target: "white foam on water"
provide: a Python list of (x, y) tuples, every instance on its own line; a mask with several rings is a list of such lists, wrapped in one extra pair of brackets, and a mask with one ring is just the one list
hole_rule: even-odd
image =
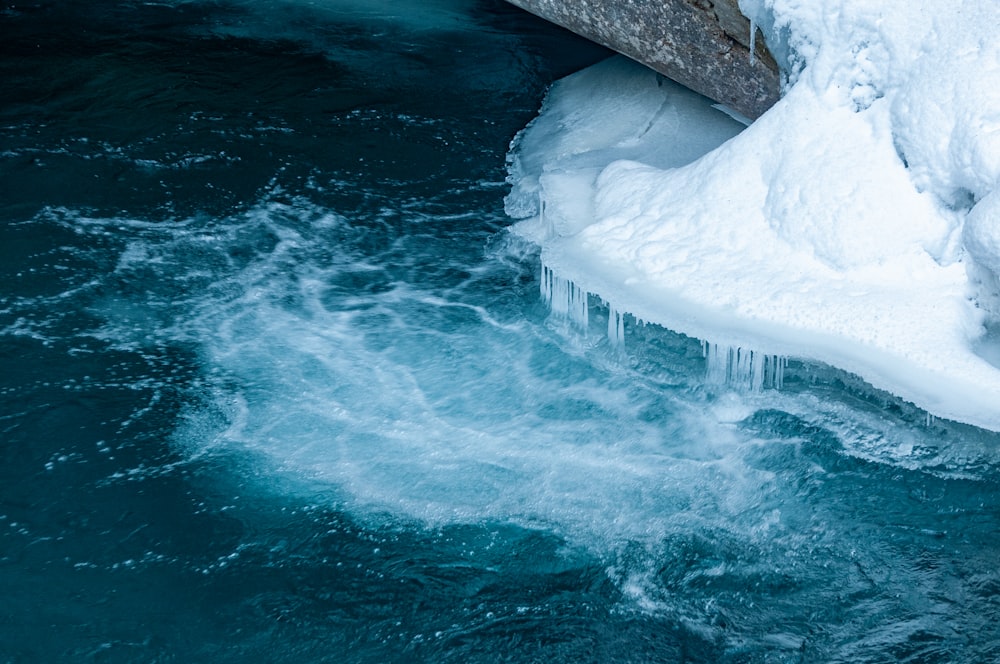
[[(870, 506), (854, 489), (889, 477), (898, 497), (927, 488), (925, 470), (957, 461), (932, 449), (938, 434), (877, 411), (802, 393), (755, 389), (780, 380), (778, 350), (743, 343), (742, 330), (710, 325), (707, 365), (730, 381), (748, 384), (743, 392), (705, 384), (698, 343), (640, 323), (648, 313), (627, 295), (642, 283), (617, 283), (612, 269), (578, 282), (573, 253), (547, 244), (540, 289), (571, 326), (549, 325), (529, 276), (537, 258), (515, 245), (508, 254), (498, 239), (484, 259), (481, 230), (470, 239), (455, 228), (480, 221), (483, 213), (405, 198), (388, 182), (381, 193), (359, 192), (338, 213), (283, 192), (225, 219), (100, 219), (66, 210), (50, 211), (101, 251), (97, 282), (52, 303), (69, 307), (82, 302), (103, 325), (92, 333), (109, 345), (169, 359), (174, 351), (196, 355), (203, 374), (175, 385), (190, 404), (172, 438), (185, 459), (216, 460), (210, 471), (233, 474), (235, 491), (300, 491), (377, 530), (387, 515), (394, 525), (513, 524), (550, 533), (591, 553), (628, 600), (641, 610), (676, 615), (680, 623), (738, 654), (746, 634), (764, 634), (797, 658), (800, 641), (773, 628), (786, 622), (749, 604), (761, 596), (799, 620), (802, 608), (840, 602), (875, 633), (900, 604), (922, 616), (920, 598), (938, 599), (942, 587), (963, 590), (946, 571), (930, 577), (899, 559), (898, 528), (873, 521)], [(740, 129), (719, 113), (688, 137), (674, 101), (659, 100), (637, 130), (625, 123), (594, 128), (634, 157), (642, 156), (642, 136), (674, 134), (684, 151), (651, 155), (664, 168), (681, 168), (670, 160), (694, 158), (715, 129), (718, 138)], [(522, 226), (551, 238), (575, 229), (602, 201), (559, 196), (546, 210), (545, 221)], [(519, 186), (538, 191), (590, 192), (605, 168), (576, 167), (568, 161)], [(580, 350), (578, 327), (605, 328), (598, 300), (606, 301), (608, 340)], [(535, 575), (562, 600), (560, 575), (518, 560), (512, 569)], [(971, 504), (913, 497), (929, 521), (938, 518), (942, 506)], [(633, 89), (639, 97), (670, 86), (645, 74)], [(855, 462), (850, 454), (921, 471), (911, 474)], [(734, 624), (734, 620), (764, 615), (765, 630)], [(897, 587), (921, 596), (908, 605), (891, 598)], [(957, 523), (978, 523), (975, 508), (953, 516)], [(642, 210), (641, 200), (617, 197), (614, 205)], [(845, 578), (862, 589), (861, 600), (843, 592)], [(693, 252), (677, 265), (696, 268), (700, 257)], [(978, 549), (992, 571), (989, 544)], [(477, 572), (496, 571), (470, 560)], [(596, 587), (601, 598), (618, 596)]]
[[(434, 529), (461, 524), (510, 524), (555, 535), (571, 550), (597, 562), (622, 594), (626, 610), (683, 616), (710, 638), (724, 639), (702, 601), (718, 595), (715, 582), (744, 589), (789, 575), (813, 601), (823, 597), (831, 579), (882, 563), (868, 548), (855, 554), (858, 506), (815, 500), (813, 490), (839, 491), (837, 462), (852, 455), (922, 472), (928, 468), (977, 481), (997, 463), (982, 440), (935, 450), (936, 432), (851, 405), (792, 391), (742, 391), (706, 385), (698, 344), (608, 309), (609, 344), (603, 344), (604, 316), (597, 299), (549, 274), (552, 291), (595, 308), (587, 314), (567, 306), (567, 315), (586, 316), (603, 341), (580, 348), (581, 327), (552, 325), (533, 288), (517, 292), (533, 263), (525, 242), (505, 233), (494, 240), (485, 258), (477, 246), (467, 252), (426, 232), (431, 219), (420, 219), (418, 234), (375, 239), (389, 225), (377, 217), (359, 222), (304, 201), (282, 199), (224, 220), (185, 219), (153, 224), (138, 220), (93, 218), (67, 211), (53, 211), (79, 232), (119, 244), (119, 259), (97, 291), (91, 312), (107, 321), (94, 335), (129, 351), (175, 344), (197, 351), (203, 374), (190, 385), (188, 408), (172, 439), (188, 462), (235, 468), (240, 491), (277, 492), (343, 510), (364, 527)], [(719, 366), (765, 386), (772, 360), (718, 343), (704, 348)], [(753, 426), (754, 417), (772, 410), (796, 425), (783, 431)], [(829, 450), (805, 453), (813, 438)], [(862, 467), (847, 470), (852, 482), (868, 472)], [(801, 563), (801, 552), (830, 565)], [(437, 280), (438, 271), (465, 276)], [(185, 466), (172, 460), (170, 473)]]
[[(432, 257), (390, 241), (383, 255), (358, 253), (369, 229), (301, 201), (294, 204), (266, 203), (244, 215), (207, 224), (195, 219), (148, 224), (140, 220), (92, 218), (59, 211), (81, 233), (122, 238), (120, 256), (109, 284), (130, 284), (124, 296), (147, 290), (158, 296), (130, 302), (108, 287), (91, 309), (107, 321), (94, 335), (125, 350), (176, 343), (197, 348), (205, 376), (193, 388), (191, 407), (174, 440), (192, 458), (240, 452), (258, 460), (255, 482), (335, 495), (338, 503), (361, 520), (385, 516), (430, 525), (498, 521), (549, 530), (600, 555), (612, 556), (628, 541), (654, 542), (698, 522), (714, 528), (755, 521), (762, 490), (774, 481), (773, 474), (741, 462), (749, 437), (733, 422), (734, 404), (715, 419), (702, 393), (671, 389), (636, 374), (612, 358), (596, 363), (575, 349), (572, 336), (546, 326), (544, 316), (526, 317), (534, 298), (500, 299), (489, 284), (506, 270), (503, 260), (476, 258), (477, 263), (453, 266), (474, 276), (443, 289), (395, 279), (422, 264), (455, 260), (453, 247)], [(579, 306), (586, 293), (552, 277), (552, 291)], [(612, 314), (612, 330), (619, 340), (624, 331), (623, 315)], [(566, 306), (567, 315), (586, 316), (582, 308)]]

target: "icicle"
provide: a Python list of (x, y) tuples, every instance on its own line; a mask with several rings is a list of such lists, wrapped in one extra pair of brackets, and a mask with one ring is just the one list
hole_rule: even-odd
[(582, 329), (586, 330), (589, 324), (589, 294), (581, 289), (574, 286), (577, 296), (576, 305), (573, 311), (575, 321)]
[[(702, 341), (703, 353), (706, 359), (707, 373), (706, 379), (710, 383), (720, 385), (726, 384), (728, 380), (729, 355), (733, 349), (727, 347), (724, 351), (720, 351), (719, 345)], [(720, 352), (724, 353), (725, 357), (720, 357)]]
[(618, 311), (608, 302), (608, 337), (613, 348), (620, 349), (624, 347), (624, 314)]
[(589, 294), (570, 280), (557, 276), (554, 271), (543, 263), (540, 285), (542, 299), (547, 303), (552, 314), (568, 319), (580, 328), (586, 330), (589, 324), (589, 309), (588, 302)]
[(755, 20), (751, 18), (750, 21), (750, 43), (749, 47), (750, 53), (750, 57), (749, 61), (751, 66), (755, 66), (756, 60), (755, 50), (756, 44), (756, 36), (757, 28)]
[(706, 382), (721, 385), (728, 385), (745, 391), (758, 392), (767, 387), (778, 389), (782, 387), (784, 370), (787, 365), (787, 359), (777, 355), (767, 354), (738, 347), (729, 346), (721, 347), (717, 344), (703, 341), (702, 346), (706, 362)]
[(538, 196), (538, 216), (540, 229), (544, 229), (545, 234), (552, 234), (553, 230), (547, 223), (545, 212), (546, 207), (546, 203), (543, 191), (539, 191)]

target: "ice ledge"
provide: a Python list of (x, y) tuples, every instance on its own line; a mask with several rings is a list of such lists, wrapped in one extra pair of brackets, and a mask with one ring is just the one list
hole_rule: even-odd
[[(652, 324), (701, 340), (706, 358), (706, 382), (752, 391), (781, 387), (783, 370), (789, 358), (821, 362), (858, 376), (873, 387), (896, 396), (935, 417), (1000, 432), (1000, 370), (989, 361), (991, 354), (1000, 358), (1000, 339), (980, 338), (976, 344), (954, 338), (940, 354), (909, 355), (819, 330), (797, 327), (780, 322), (735, 317), (731, 311), (691, 301), (681, 293), (662, 287), (647, 287), (630, 278), (622, 282), (620, 265), (603, 269), (591, 259), (573, 260), (564, 246), (554, 247), (550, 244), (542, 252), (542, 293), (554, 314), (565, 317), (582, 329), (589, 323), (588, 296), (600, 298), (609, 309), (609, 339), (613, 346), (623, 346), (626, 342), (622, 318), (626, 313), (645, 323)], [(536, 218), (512, 226), (512, 232), (530, 239), (537, 233)], [(585, 272), (568, 266), (573, 263), (588, 265)]]
[(597, 294), (614, 310), (611, 338), (620, 339), (618, 316), (622, 312), (721, 347), (750, 350), (733, 358), (741, 381), (741, 362), (753, 377), (757, 355), (815, 360), (842, 369), (937, 416), (1000, 432), (1000, 370), (990, 362), (996, 342), (987, 332), (985, 312), (973, 301), (967, 256), (960, 239), (966, 212), (915, 186), (909, 170), (896, 152), (891, 107), (885, 99), (872, 100), (865, 109), (843, 105), (828, 92), (799, 85), (750, 127), (735, 124), (702, 99), (618, 58), (562, 80), (553, 87), (538, 118), (516, 140), (511, 153), (508, 213), (521, 220), (514, 231), (540, 246), (551, 302), (569, 315), (585, 316), (586, 293)]
[[(758, 392), (767, 387), (781, 389), (787, 358), (780, 355), (765, 353), (754, 349), (702, 340), (702, 348), (706, 363), (706, 379), (709, 383), (729, 386), (745, 391)], [(590, 297), (600, 295), (586, 291), (571, 280), (563, 277), (543, 263), (541, 267), (540, 288), (541, 296), (553, 315), (567, 321), (580, 331), (587, 331), (590, 323)], [(607, 338), (611, 346), (616, 349), (623, 349), (625, 345), (625, 316), (631, 312), (621, 311), (612, 303), (604, 299), (603, 304), (608, 310)]]

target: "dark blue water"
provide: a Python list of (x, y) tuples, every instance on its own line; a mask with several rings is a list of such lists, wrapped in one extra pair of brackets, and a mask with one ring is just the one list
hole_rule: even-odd
[(512, 137), (534, 116), (550, 81), (598, 59), (605, 53), (496, 0), (96, 2), (0, 4), (0, 662), (537, 662), (990, 662), (1000, 660), (1000, 439), (992, 434), (933, 420), (832, 370), (791, 363), (782, 390), (747, 395), (706, 384), (700, 342), (629, 321), (625, 350), (609, 346), (596, 302), (589, 334), (549, 316), (539, 298), (537, 252), (504, 232), (505, 156)]

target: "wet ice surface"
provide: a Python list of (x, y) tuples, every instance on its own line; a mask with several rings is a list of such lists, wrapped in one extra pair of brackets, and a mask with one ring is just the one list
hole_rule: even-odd
[[(2, 77), (12, 92), (3, 106), (3, 255), (0, 514), (0, 574), (5, 590), (0, 654), (10, 660), (417, 661), (886, 661), (988, 661), (996, 656), (997, 459), (994, 435), (933, 421), (829, 368), (791, 363), (782, 389), (746, 394), (707, 382), (701, 343), (624, 317), (624, 347), (607, 340), (609, 310), (594, 300), (585, 330), (551, 314), (539, 295), (540, 261), (535, 249), (504, 231), (504, 158), (510, 138), (533, 115), (545, 83), (564, 71), (567, 38), (492, 3), (488, 20), (464, 24), (473, 36), (411, 29), (396, 56), (424, 75), (375, 83), (358, 63), (260, 39), (260, 24), (231, 42), (232, 20), (190, 18), (209, 5), (133, 9), (136, 22), (172, 16), (183, 27), (158, 47), (148, 32), (118, 52), (101, 42), (52, 52), (53, 89), (37, 90), (36, 76)], [(3, 66), (18, 74), (41, 66), (27, 47), (54, 18), (3, 17), (29, 36), (10, 42)], [(433, 55), (443, 46), (472, 49), (483, 54), (458, 70)], [(339, 28), (317, 19), (301, 37)], [(152, 95), (136, 115), (136, 86)], [(385, 56), (374, 38), (355, 49)], [(469, 12), (456, 2), (448, 21)]]

